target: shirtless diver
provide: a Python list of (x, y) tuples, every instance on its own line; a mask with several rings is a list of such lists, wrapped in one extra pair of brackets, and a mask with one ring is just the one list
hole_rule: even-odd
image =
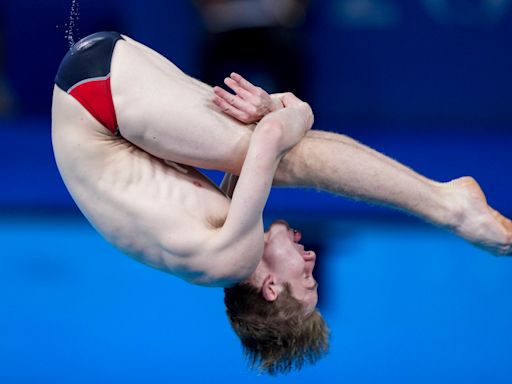
[[(57, 73), (52, 105), (52, 140), (57, 165), (68, 190), (87, 219), (112, 244), (141, 262), (168, 272), (194, 284), (225, 288), (225, 301), (231, 325), (240, 338), (251, 364), (271, 374), (287, 371), (315, 361), (327, 351), (328, 330), (316, 307), (318, 297), (313, 272), (316, 254), (300, 245), (301, 234), (283, 221), (276, 221), (264, 233), (262, 213), (272, 185), (311, 187), (400, 209), (456, 234), (496, 255), (512, 255), (512, 222), (490, 207), (476, 181), (468, 176), (445, 182), (433, 181), (344, 135), (312, 130), (313, 114), (309, 105), (289, 93), (270, 95), (234, 73), (224, 81), (235, 93), (208, 86), (188, 76), (168, 60), (146, 46), (116, 32), (100, 32), (80, 40), (65, 56)], [(225, 171), (226, 175), (220, 188), (193, 167)]]

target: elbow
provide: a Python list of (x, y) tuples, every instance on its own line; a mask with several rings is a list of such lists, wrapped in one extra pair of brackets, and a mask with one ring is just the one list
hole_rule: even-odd
[(232, 287), (238, 284), (247, 280), (251, 276), (254, 271), (252, 270), (232, 270), (225, 266), (216, 271), (213, 269), (207, 272), (188, 280), (192, 283), (203, 286), (210, 287), (218, 287), (225, 288)]
[(231, 260), (228, 262), (222, 263), (216, 271), (212, 271), (210, 278), (212, 279), (212, 283), (216, 286), (225, 287), (231, 287), (247, 280), (252, 276), (256, 269), (258, 264), (256, 263), (240, 263), (234, 262)]
[(261, 259), (263, 253), (263, 249), (242, 249), (238, 248), (236, 249), (232, 249), (231, 252), (223, 254), (218, 254), (217, 257), (211, 257), (207, 275), (205, 276), (209, 281), (207, 285), (221, 287), (230, 287), (242, 282), (247, 281), (254, 273), (256, 271)]
[(257, 269), (263, 255), (264, 247), (263, 230), (257, 227), (248, 234), (236, 235), (231, 231), (224, 228), (225, 232), (221, 231), (218, 235), (213, 237), (210, 242), (205, 243), (201, 254), (195, 259), (199, 268), (203, 271), (202, 278), (205, 285), (221, 287), (229, 287), (245, 281), (250, 278)]

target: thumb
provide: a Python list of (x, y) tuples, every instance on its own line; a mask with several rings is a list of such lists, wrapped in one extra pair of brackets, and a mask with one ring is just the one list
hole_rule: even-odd
[(282, 102), (285, 107), (289, 107), (297, 105), (303, 103), (303, 101), (296, 97), (293, 93), (289, 92), (284, 95), (282, 99)]

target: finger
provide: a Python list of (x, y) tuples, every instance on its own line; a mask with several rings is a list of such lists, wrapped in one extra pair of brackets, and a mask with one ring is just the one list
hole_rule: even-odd
[(234, 80), (243, 88), (248, 91), (252, 94), (256, 94), (259, 92), (260, 88), (254, 85), (240, 75), (234, 72), (232, 73), (231, 73), (230, 77)]
[(287, 92), (281, 100), (284, 106), (287, 107), (288, 107), (301, 104), (303, 101), (296, 97), (293, 93), (289, 92), (288, 94)]
[(252, 100), (254, 99), (254, 95), (245, 89), (240, 86), (239, 86), (237, 82), (231, 78), (224, 78), (224, 83), (229, 87), (239, 96), (243, 99), (246, 100)]
[(213, 100), (214, 103), (225, 113), (243, 122), (246, 122), (247, 118), (247, 114), (242, 111), (241, 111), (230, 104), (225, 100), (219, 96), (215, 96)]
[(215, 95), (216, 95), (224, 100), (230, 104), (234, 104), (234, 101), (236, 97), (236, 95), (234, 95), (228, 92), (224, 89), (220, 87), (217, 86), (213, 88)]
[(249, 103), (241, 98), (228, 92), (222, 88), (218, 87), (214, 87), (214, 93), (218, 96), (226, 101), (226, 102), (240, 110), (250, 113), (254, 107)]

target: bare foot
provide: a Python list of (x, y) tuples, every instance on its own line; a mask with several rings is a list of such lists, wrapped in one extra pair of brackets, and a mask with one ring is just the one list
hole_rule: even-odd
[(496, 255), (512, 255), (512, 221), (506, 218), (488, 205), (485, 196), (478, 183), (471, 177), (463, 177), (444, 184), (453, 193), (455, 210), (455, 220), (452, 226), (452, 230), (459, 235), (475, 245)]

